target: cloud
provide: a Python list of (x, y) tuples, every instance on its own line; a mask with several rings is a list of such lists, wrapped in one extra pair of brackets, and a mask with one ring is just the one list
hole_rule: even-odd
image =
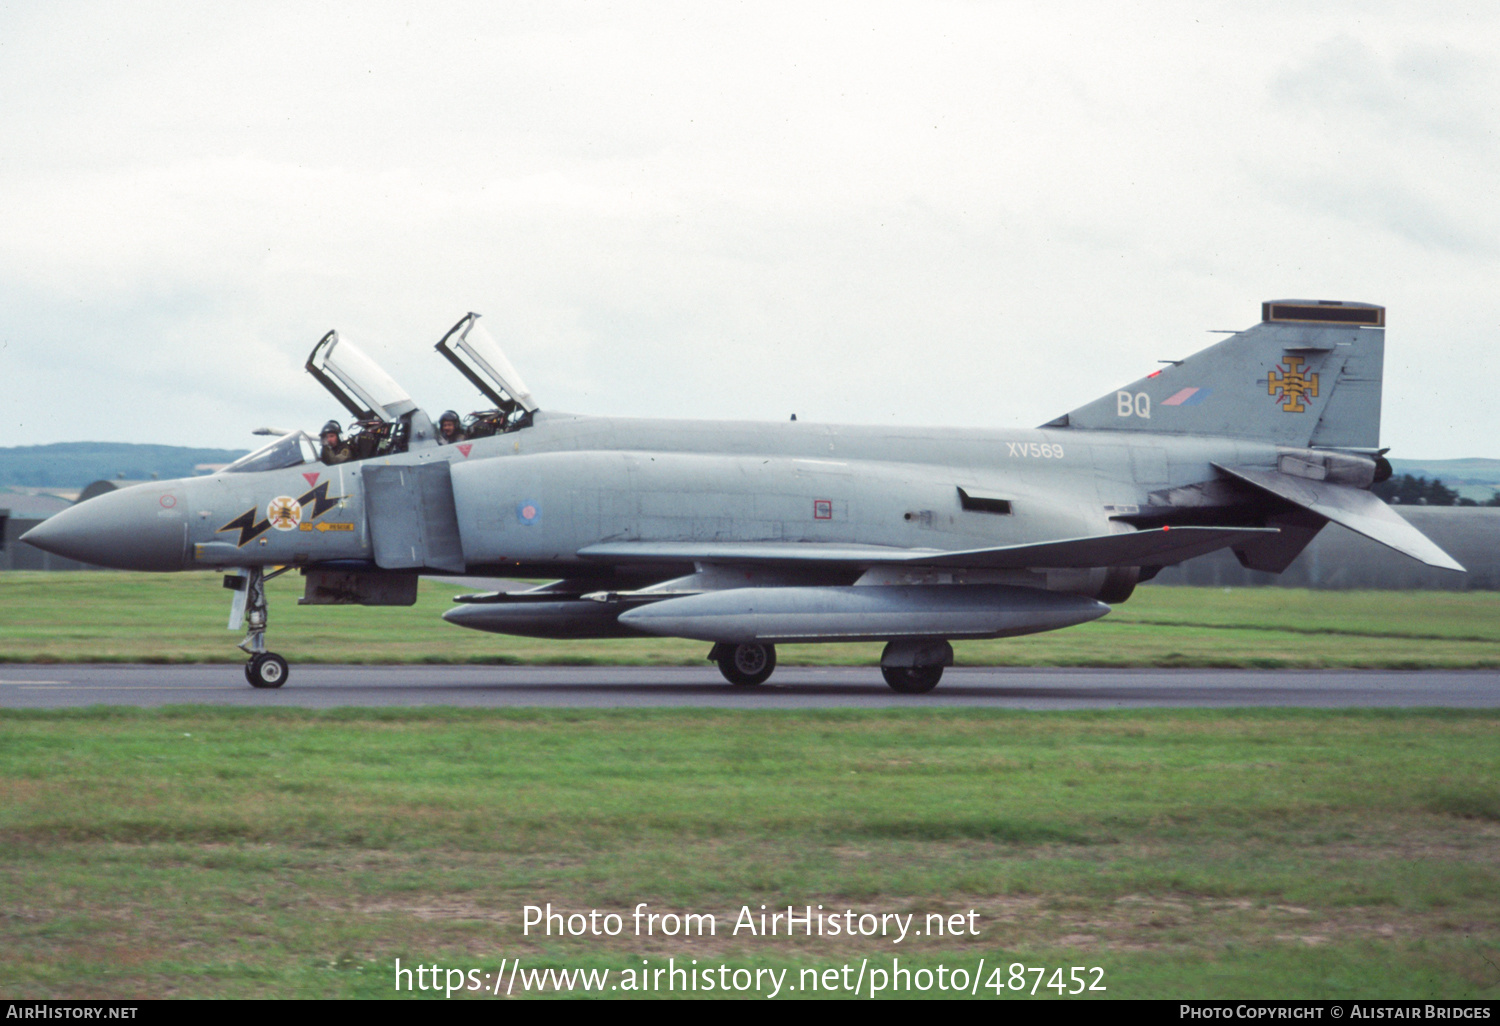
[(1267, 162), (1261, 176), (1270, 195), (1307, 218), (1332, 218), (1378, 228), (1423, 249), (1447, 251), (1462, 256), (1491, 260), (1500, 245), (1500, 210), (1489, 196), (1499, 141), (1496, 136), (1500, 79), (1488, 57), (1456, 40), (1440, 43), (1421, 40), (1380, 49), (1361, 39), (1340, 35), (1322, 40), (1282, 68), (1268, 87), (1274, 104), (1292, 120), (1274, 151), (1281, 159)]
[(1469, 383), (1489, 363), (1496, 204), (1490, 192), (1496, 89), (1485, 61), (1497, 34), (1489, 21), (1421, 21), (1378, 9), (1353, 19), (1289, 6), (1271, 18), (1227, 8), (1086, 4), (1052, 10), (996, 5), (519, 5), (433, 8), (374, 3), (221, 10), (175, 4), (52, 8), (0, 16), (0, 134), (0, 383), (7, 391), (0, 445), (89, 438), (241, 445), (260, 423), (315, 425), (337, 410), (300, 368), (310, 347), (330, 327), (352, 336), (432, 409), (478, 401), (430, 347), (464, 311), (479, 309), (545, 407), (600, 413), (990, 426), (1035, 425), (1212, 340), (1202, 329), (1247, 326), (1263, 299), (1303, 294), (1390, 303), (1393, 360), (1410, 345), (1450, 396), (1387, 402), (1388, 424), (1433, 457), (1457, 441), (1427, 426), (1435, 406), (1485, 440), (1494, 403)]
[(1272, 97), (1286, 108), (1317, 119), (1322, 130), (1341, 135), (1365, 132), (1376, 146), (1387, 149), (1420, 140), (1450, 142), (1460, 147), (1493, 154), (1498, 144), (1493, 132), (1499, 79), (1487, 52), (1470, 48), (1461, 34), (1442, 42), (1422, 41), (1397, 46), (1385, 54), (1364, 40), (1342, 34), (1328, 39), (1280, 70), (1269, 86)]

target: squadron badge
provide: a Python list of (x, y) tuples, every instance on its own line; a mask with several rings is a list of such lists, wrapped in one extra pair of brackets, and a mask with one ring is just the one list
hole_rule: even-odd
[(1273, 370), (1268, 375), (1268, 394), (1276, 397), (1275, 401), (1284, 412), (1301, 413), (1308, 409), (1302, 400), (1319, 396), (1319, 377), (1317, 373), (1304, 373), (1301, 365), (1305, 362), (1301, 356), (1288, 355), (1284, 359), (1280, 370)]
[(296, 530), (301, 522), (302, 506), (296, 499), (288, 496), (281, 496), (272, 499), (267, 508), (267, 518), (271, 527), (281, 531), (287, 531)]

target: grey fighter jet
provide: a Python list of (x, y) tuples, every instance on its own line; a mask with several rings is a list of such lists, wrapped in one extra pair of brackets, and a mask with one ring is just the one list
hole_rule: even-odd
[(1032, 430), (904, 429), (815, 424), (602, 418), (543, 411), (475, 314), (464, 317), (436, 347), (493, 405), (439, 432), (408, 394), (351, 342), (332, 331), (316, 345), (306, 367), (351, 412), (358, 429), (326, 448), (302, 432), (289, 433), (210, 477), (148, 482), (99, 496), (49, 519), (24, 537), (39, 548), (91, 563), (143, 572), (218, 568), (235, 591), (231, 629), (248, 621), (246, 678), (256, 687), (279, 687), (289, 676), (285, 659), (266, 650), (266, 579), (296, 568), (306, 577), (303, 603), (412, 604), (420, 573), (555, 579), (529, 590), (462, 595), (444, 619), (477, 630), (557, 639), (664, 635), (702, 640), (730, 683), (758, 685), (773, 673), (778, 642), (881, 641), (883, 677), (899, 693), (929, 692), (952, 661), (953, 639), (1006, 637), (1062, 628), (1098, 618), (1165, 566), (1227, 546), (1247, 567), (1279, 573), (1330, 520), (1437, 568), (1463, 568), (1367, 490), (1391, 474), (1379, 441), (1385, 310), (1361, 303), (1289, 300), (1264, 303), (1259, 323)]

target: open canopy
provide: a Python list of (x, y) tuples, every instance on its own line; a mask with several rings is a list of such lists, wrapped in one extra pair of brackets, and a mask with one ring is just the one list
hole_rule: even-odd
[(365, 420), (377, 418), (390, 424), (418, 407), (410, 395), (364, 352), (336, 331), (331, 331), (318, 342), (308, 359), (306, 369), (358, 419)]
[(470, 312), (437, 343), (435, 348), (500, 409), (508, 413), (518, 408), (530, 414), (538, 408), (529, 390), (498, 344), (478, 322), (480, 314)]

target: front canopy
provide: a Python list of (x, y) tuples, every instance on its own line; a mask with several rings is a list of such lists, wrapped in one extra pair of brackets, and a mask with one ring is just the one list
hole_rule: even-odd
[(308, 360), (305, 368), (358, 420), (367, 420), (377, 418), (388, 423), (396, 422), (402, 415), (417, 409), (417, 405), (406, 391), (370, 357), (337, 331), (331, 331), (317, 343)]
[(304, 431), (294, 431), (275, 440), (228, 465), (220, 473), (243, 473), (282, 469), (306, 463), (316, 462), (319, 458), (317, 444)]

